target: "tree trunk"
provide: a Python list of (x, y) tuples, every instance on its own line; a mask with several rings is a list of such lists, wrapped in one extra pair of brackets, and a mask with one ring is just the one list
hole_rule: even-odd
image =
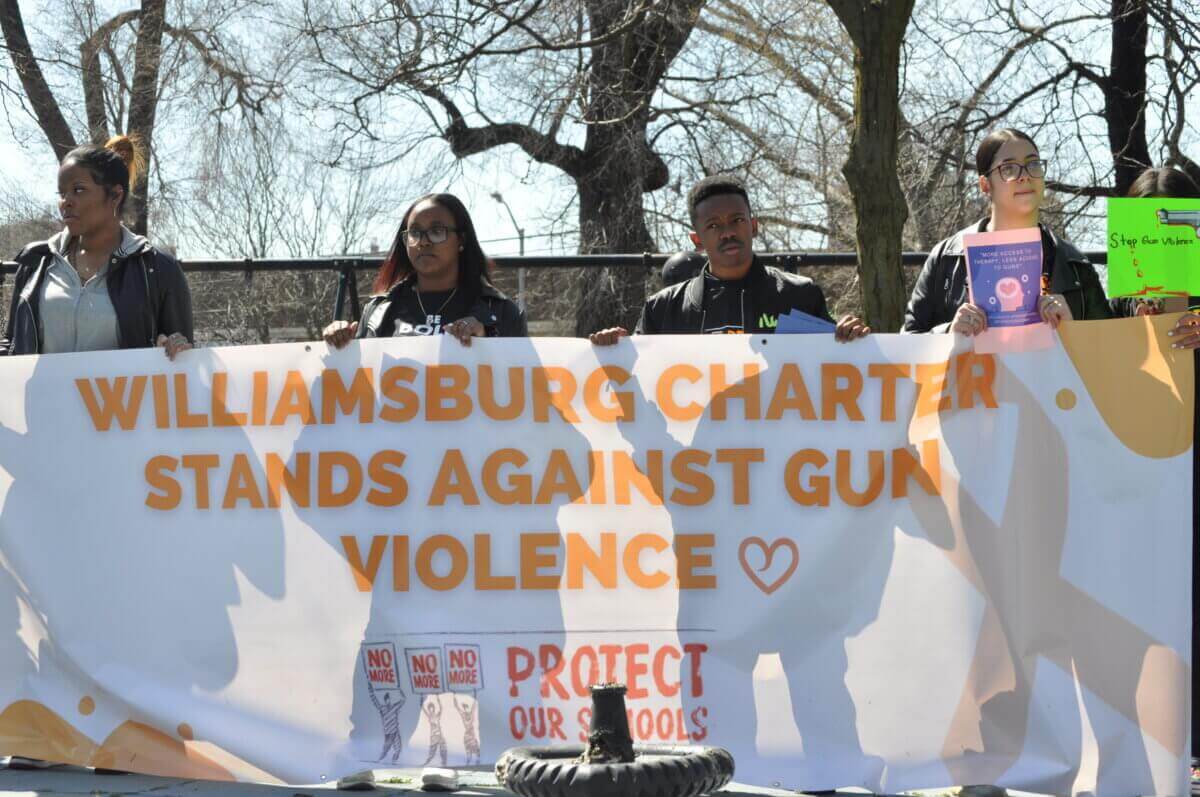
[[(579, 175), (576, 181), (579, 197), (580, 249), (581, 253), (633, 253), (654, 251), (656, 247), (645, 223), (643, 197), (646, 178), (646, 158), (629, 157), (640, 149), (647, 151), (645, 126), (630, 130), (625, 124), (589, 127), (585, 151), (589, 154), (587, 171)], [(646, 270), (640, 266), (581, 270), (576, 308), (576, 334), (582, 336), (613, 325), (620, 325), (632, 330), (645, 299)]]
[(90, 139), (91, 143), (101, 146), (110, 138), (104, 94), (104, 81), (100, 53), (111, 45), (111, 38), (119, 28), (136, 20), (141, 14), (141, 9), (133, 9), (116, 15), (109, 19), (88, 37), (80, 46), (80, 57), (81, 79)]
[(137, 175), (130, 199), (130, 209), (134, 217), (134, 231), (145, 236), (148, 225), (148, 209), (147, 196), (154, 128), (158, 97), (158, 81), (162, 52), (162, 40), (165, 23), (165, 0), (143, 0), (135, 49), (135, 63), (128, 117), (128, 131), (139, 136), (145, 149), (146, 167)]
[(75, 146), (75, 138), (33, 54), (25, 29), (20, 11), (18, 0), (0, 0), (0, 27), (15, 68), (39, 124), (59, 161)]
[[(454, 101), (441, 88), (417, 81), (411, 87), (442, 107), (449, 120), (441, 132), (456, 157), (461, 159), (507, 144), (519, 145), (532, 159), (554, 166), (572, 179), (579, 195), (580, 250), (585, 253), (634, 253), (652, 251), (655, 247), (644, 217), (643, 194), (665, 187), (669, 178), (667, 164), (653, 151), (648, 138), (652, 102), (667, 70), (689, 37), (704, 0), (661, 0), (637, 6), (624, 0), (586, 0), (590, 36), (601, 41), (579, 58), (581, 84), (585, 85), (583, 123), (586, 129), (583, 147), (558, 142), (559, 123), (554, 122), (545, 133), (533, 124), (495, 122), (472, 128)], [(633, 326), (645, 300), (646, 268), (587, 269), (580, 278), (576, 307), (576, 333), (582, 335), (613, 325)], [(627, 19), (632, 8), (640, 8), (638, 20)]]
[(896, 174), (900, 117), (898, 102), (901, 46), (915, 0), (828, 0), (855, 45), (855, 114), (849, 156), (842, 169), (853, 195), (856, 214), (856, 236), (861, 294), (867, 322), (878, 332), (892, 332), (900, 330), (907, 298), (901, 264), (904, 225), (909, 212)]
[(1140, 172), (1151, 164), (1146, 132), (1145, 114), (1147, 73), (1148, 13), (1145, 0), (1112, 0), (1111, 11), (1112, 20), (1110, 72), (1105, 97), (1105, 114), (1110, 145), (1114, 161), (1116, 195), (1124, 196)]

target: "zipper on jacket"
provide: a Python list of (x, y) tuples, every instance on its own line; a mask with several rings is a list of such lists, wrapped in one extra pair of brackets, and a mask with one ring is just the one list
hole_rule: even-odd
[(156, 344), (157, 332), (156, 326), (157, 318), (157, 309), (151, 295), (148, 272), (146, 261), (147, 257), (144, 252), (140, 259), (142, 269), (142, 273), (146, 294), (148, 307), (150, 311), (150, 335), (149, 346), (153, 348)]
[[(40, 324), (30, 301), (31, 293), (29, 297), (22, 297), (21, 301), (24, 305), (32, 321), (31, 326), (33, 330), (35, 345), (33, 351), (34, 354), (41, 354), (42, 342)], [(43, 255), (38, 267), (30, 276), (31, 278), (38, 277), (32, 280), (36, 287), (39, 278), (44, 279), (45, 270), (49, 270), (47, 261), (54, 255)], [(14, 335), (16, 331), (16, 327), (14, 327)]]

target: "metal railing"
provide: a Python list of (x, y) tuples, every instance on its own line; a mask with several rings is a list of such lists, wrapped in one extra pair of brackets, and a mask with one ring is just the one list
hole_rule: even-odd
[[(340, 319), (348, 309), (350, 319), (357, 319), (362, 311), (355, 276), (357, 272), (378, 270), (383, 261), (383, 257), (328, 257), (300, 259), (275, 259), (179, 260), (184, 272), (219, 273), (242, 273), (249, 277), (256, 273), (283, 273), (297, 271), (327, 271), (336, 273), (338, 281), (333, 318)], [(504, 256), (491, 258), (498, 269), (517, 269), (624, 267), (660, 268), (674, 253), (644, 253), (640, 254), (597, 254), (550, 256)], [(801, 267), (857, 266), (858, 258), (855, 252), (794, 252), (760, 253), (756, 255), (765, 264), (791, 271)], [(902, 263), (906, 266), (921, 266), (927, 257), (925, 252), (903, 252)], [(0, 288), (7, 276), (15, 274), (16, 262), (0, 261)], [(1101, 264), (1107, 263), (1107, 251), (1094, 251), (1085, 253), (1091, 262)]]

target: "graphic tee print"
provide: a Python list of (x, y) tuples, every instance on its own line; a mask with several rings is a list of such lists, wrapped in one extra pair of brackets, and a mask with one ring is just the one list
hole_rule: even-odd
[(446, 326), (468, 315), (470, 309), (459, 295), (449, 291), (422, 293), (419, 299), (415, 290), (405, 290), (395, 298), (387, 315), (377, 330), (377, 337), (429, 336), (443, 333)]

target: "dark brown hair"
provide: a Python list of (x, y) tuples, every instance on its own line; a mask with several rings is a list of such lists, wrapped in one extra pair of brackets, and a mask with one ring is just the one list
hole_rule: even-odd
[(751, 207), (745, 183), (739, 178), (731, 174), (718, 174), (708, 176), (700, 180), (690, 189), (687, 199), (690, 218), (694, 228), (697, 221), (697, 207), (699, 203), (712, 196), (728, 194), (738, 195), (745, 201), (748, 209)]
[(473, 223), (465, 206), (456, 196), (446, 193), (431, 193), (418, 198), (405, 211), (390, 250), (381, 267), (372, 286), (374, 293), (385, 293), (398, 283), (414, 273), (413, 265), (408, 255), (404, 240), (404, 233), (408, 225), (408, 221), (416, 206), (426, 201), (431, 201), (449, 211), (453, 217), (456, 229), (463, 248), (459, 255), (458, 266), (458, 287), (460, 294), (466, 297), (468, 305), (473, 304), (486, 285), (490, 286), (489, 263), (479, 244)]
[(1019, 130), (1012, 128), (1003, 128), (991, 131), (981, 142), (976, 153), (976, 168), (979, 175), (987, 175), (993, 167), (993, 162), (999, 149), (1008, 141), (1017, 140), (1023, 140), (1029, 142), (1037, 152), (1037, 145), (1029, 135)]
[(1170, 167), (1146, 168), (1135, 180), (1126, 195), (1132, 198), (1162, 197), (1167, 198), (1200, 198), (1200, 189), (1190, 176), (1181, 170)]
[(123, 195), (117, 211), (122, 210), (131, 193), (131, 188), (146, 164), (141, 138), (136, 135), (117, 135), (109, 139), (103, 147), (91, 144), (77, 147), (68, 152), (62, 161), (63, 165), (73, 162), (87, 169), (97, 184), (103, 187), (110, 196), (117, 185), (123, 188)]

